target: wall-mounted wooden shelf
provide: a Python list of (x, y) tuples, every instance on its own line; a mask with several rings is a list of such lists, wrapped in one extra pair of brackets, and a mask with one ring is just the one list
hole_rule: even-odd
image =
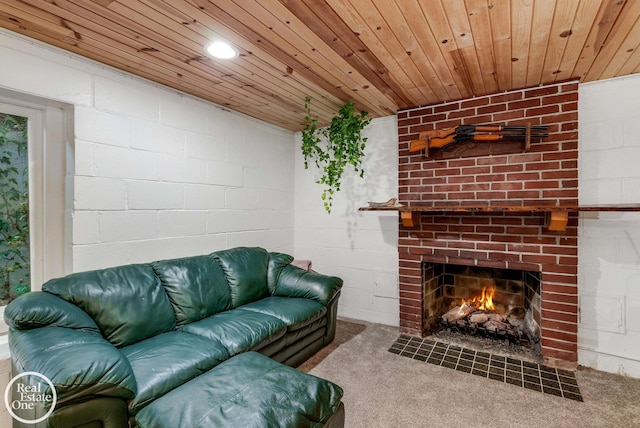
[(543, 212), (547, 213), (547, 218), (546, 227), (552, 231), (565, 231), (567, 225), (569, 212), (601, 212), (605, 211), (612, 212), (640, 212), (640, 204), (623, 204), (619, 205), (586, 205), (542, 206), (520, 205), (452, 205), (448, 206), (444, 205), (438, 206), (434, 205), (389, 207), (361, 207), (358, 211), (399, 211), (403, 226), (411, 228), (417, 226), (419, 222), (420, 213), (445, 213), (468, 212), (492, 213), (507, 212), (517, 213), (534, 212)]

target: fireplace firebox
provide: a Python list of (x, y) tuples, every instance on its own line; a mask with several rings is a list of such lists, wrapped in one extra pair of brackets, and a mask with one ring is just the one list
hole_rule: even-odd
[(541, 272), (523, 270), (424, 262), (422, 267), (424, 304), (424, 314), (423, 335), (428, 335), (443, 327), (454, 329), (472, 335), (477, 334), (539, 349), (540, 335), (540, 298)]

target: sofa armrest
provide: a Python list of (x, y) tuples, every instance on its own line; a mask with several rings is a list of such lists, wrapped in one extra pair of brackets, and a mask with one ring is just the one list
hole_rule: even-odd
[(28, 330), (42, 327), (51, 326), (64, 327), (83, 330), (100, 334), (99, 328), (90, 316), (80, 308), (54, 295), (44, 292), (31, 292), (20, 296), (11, 302), (6, 308), (4, 314), (5, 323), (13, 330)]
[(136, 381), (130, 364), (122, 353), (97, 333), (60, 327), (45, 327), (26, 330), (12, 330), (9, 335), (9, 342), (14, 369), (18, 372), (33, 371), (45, 376), (54, 384), (59, 404), (90, 397), (103, 396), (127, 399), (134, 398), (136, 391)]
[(311, 271), (307, 271), (298, 267), (291, 265), (287, 265), (282, 269), (275, 287), (274, 296), (293, 297), (308, 298), (319, 302), (326, 306), (340, 290), (343, 284), (342, 279), (334, 276), (328, 276)]

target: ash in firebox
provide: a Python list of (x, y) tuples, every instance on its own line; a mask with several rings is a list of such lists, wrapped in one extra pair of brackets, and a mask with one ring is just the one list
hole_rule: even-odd
[(541, 356), (539, 350), (531, 347), (527, 344), (520, 344), (507, 340), (500, 340), (494, 337), (478, 335), (472, 335), (468, 333), (459, 331), (454, 328), (441, 326), (433, 329), (430, 336), (428, 338), (439, 341), (471, 349), (476, 351), (480, 351), (528, 361), (538, 364), (541, 360)]

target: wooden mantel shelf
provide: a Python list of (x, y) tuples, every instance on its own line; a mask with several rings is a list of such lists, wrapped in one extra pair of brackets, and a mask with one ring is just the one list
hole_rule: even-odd
[(504, 205), (423, 205), (379, 207), (361, 207), (358, 211), (396, 211), (400, 212), (402, 222), (404, 227), (415, 227), (419, 219), (419, 214), (423, 212), (440, 213), (469, 212), (491, 213), (506, 212), (544, 212), (548, 214), (547, 224), (547, 228), (552, 231), (565, 231), (568, 219), (568, 212), (587, 212), (585, 211), (598, 212), (606, 211), (613, 212), (640, 212), (640, 204), (621, 204), (619, 205), (564, 205), (560, 206)]

